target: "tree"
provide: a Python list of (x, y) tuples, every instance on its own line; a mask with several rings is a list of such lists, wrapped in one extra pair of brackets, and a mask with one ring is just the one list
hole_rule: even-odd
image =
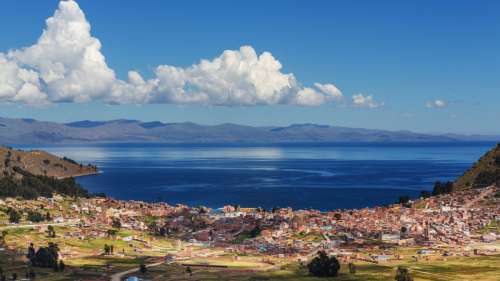
[(406, 195), (402, 196), (400, 196), (398, 202), (400, 204), (405, 204), (409, 203), (410, 199), (410, 197)]
[(112, 227), (116, 229), (120, 229), (121, 227), (121, 223), (119, 219), (113, 219), (112, 223)]
[(354, 262), (353, 264), (352, 262), (348, 264), (349, 270), (349, 271), (351, 274), (355, 274), (356, 272), (356, 265), (355, 267)]
[(413, 277), (411, 275), (409, 271), (406, 267), (399, 266), (397, 269), (396, 275), (394, 279), (397, 281), (413, 281)]
[(445, 193), (452, 193), (454, 188), (454, 183), (451, 181), (447, 181), (444, 188)]
[(45, 220), (45, 217), (40, 213), (36, 211), (28, 211), (27, 220), (32, 222), (37, 223), (41, 222)]
[(32, 257), (31, 262), (33, 266), (49, 268), (56, 268), (58, 265), (58, 255), (59, 249), (58, 245), (53, 243), (49, 243), (48, 247), (40, 247), (33, 258)]
[(110, 253), (110, 248), (106, 243), (104, 246), (104, 255), (109, 255)]
[(140, 266), (140, 271), (143, 275), (144, 274), (147, 272), (147, 268), (145, 264), (143, 262)]
[(189, 265), (186, 269), (186, 273), (190, 275), (191, 277), (192, 275), (192, 270), (190, 266)]
[(19, 196), (25, 199), (35, 199), (40, 196), (48, 197), (52, 197), (54, 193), (56, 193), (76, 197), (90, 197), (89, 193), (72, 178), (60, 179), (46, 176), (34, 175), (16, 166), (11, 169), (16, 173), (22, 175), (22, 179), (18, 179), (7, 172), (4, 177), (0, 177), (0, 197), (15, 197)]
[(9, 233), (5, 230), (4, 229), (1, 233), (0, 238), (0, 245), (5, 244), (7, 235)]
[(436, 181), (433, 188), (432, 195), (435, 196), (439, 195), (443, 193), (443, 189), (442, 185), (440, 181)]
[(65, 264), (61, 259), (59, 262), (59, 271), (62, 272), (65, 270)]
[(34, 256), (35, 258), (35, 252), (36, 254), (35, 250), (34, 245), (33, 243), (30, 243), (30, 245), (28, 249), (27, 257), (30, 261)]
[(18, 224), (21, 218), (21, 214), (17, 211), (13, 209), (9, 209), (8, 212), (9, 218), (9, 222)]
[(113, 237), (113, 238), (117, 235), (118, 231), (115, 229), (108, 229), (107, 232), (107, 236), (109, 237)]
[(260, 235), (261, 231), (261, 230), (259, 226), (255, 226), (250, 232), (250, 236), (253, 238), (254, 238)]
[(432, 193), (433, 196), (436, 196), (444, 194), (452, 193), (454, 189), (454, 183), (450, 181), (443, 183), (439, 181), (437, 181), (434, 186)]
[(325, 251), (319, 251), (318, 256), (313, 259), (308, 265), (309, 272), (313, 275), (317, 277), (336, 277), (340, 268), (340, 264), (336, 257), (333, 256), (329, 257)]
[(420, 197), (425, 198), (423, 199), (428, 198), (432, 197), (431, 196), (431, 193), (429, 191), (425, 190), (424, 190), (420, 192)]
[(54, 227), (51, 225), (49, 225), (47, 229), (47, 233), (48, 237), (53, 238), (55, 238), (56, 237), (56, 233)]

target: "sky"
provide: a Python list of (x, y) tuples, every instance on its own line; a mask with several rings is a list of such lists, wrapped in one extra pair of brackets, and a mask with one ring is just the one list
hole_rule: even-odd
[(0, 116), (12, 118), (33, 118), (50, 121), (65, 122), (80, 120), (136, 119), (146, 121), (182, 122), (189, 121), (205, 124), (235, 123), (261, 126), (312, 123), (342, 126), (425, 132), (443, 132), (500, 134), (500, 1), (425, 1), (297, 1), (291, 0), (261, 1), (173, 1), (83, 0), (75, 1), (37, 0), (30, 1), (4, 0), (0, 4)]

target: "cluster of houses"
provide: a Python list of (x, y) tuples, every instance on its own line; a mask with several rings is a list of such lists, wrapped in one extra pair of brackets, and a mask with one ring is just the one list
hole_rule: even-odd
[(226, 206), (218, 211), (202, 207), (193, 208), (183, 205), (171, 206), (164, 203), (148, 203), (137, 201), (125, 201), (102, 198), (80, 199), (71, 200), (60, 197), (48, 198), (40, 198), (30, 203), (22, 202), (12, 199), (1, 201), (0, 206), (15, 208), (26, 212), (30, 209), (42, 210), (50, 213), (54, 223), (74, 223), (81, 227), (79, 232), (64, 234), (83, 238), (94, 237), (103, 237), (110, 234), (105, 230), (117, 226), (147, 232), (160, 236), (175, 238), (197, 246), (222, 248), (226, 251), (238, 253), (261, 253), (283, 257), (291, 256), (299, 258), (306, 258), (320, 250), (326, 250), (343, 257), (365, 258), (379, 261), (389, 258), (386, 254), (363, 256), (359, 254), (364, 249), (386, 249), (387, 247), (411, 245), (465, 247), (476, 241), (496, 242), (498, 233), (493, 232), (479, 233), (485, 226), (500, 221), (500, 207), (497, 187), (479, 188), (413, 201), (410, 207), (397, 204), (386, 207), (380, 207), (322, 212), (315, 210), (294, 210), (290, 208), (276, 209), (269, 211), (258, 208), (240, 208), (236, 206)]

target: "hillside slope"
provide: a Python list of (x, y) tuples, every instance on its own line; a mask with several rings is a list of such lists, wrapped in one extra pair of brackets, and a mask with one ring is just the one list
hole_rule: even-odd
[(37, 176), (45, 176), (59, 178), (64, 178), (82, 175), (93, 174), (97, 172), (97, 167), (90, 165), (81, 165), (70, 159), (65, 158), (61, 158), (46, 152), (37, 150), (31, 151), (23, 151), (5, 147), (0, 147), (0, 177), (7, 175), (11, 175), (18, 178), (22, 176), (20, 172), (21, 170)]
[(20, 197), (26, 199), (35, 199), (40, 196), (51, 197), (55, 194), (65, 195), (75, 197), (89, 197), (90, 193), (77, 183), (73, 177), (81, 175), (92, 174), (97, 173), (97, 168), (91, 165), (83, 166), (70, 159), (58, 157), (43, 151), (23, 151), (5, 147), (0, 147), (0, 198), (11, 197)]
[(468, 170), (460, 177), (456, 180), (455, 184), (455, 188), (459, 190), (472, 187), (472, 188), (476, 188), (485, 187), (495, 184), (500, 184), (500, 142), (496, 147), (489, 151), (484, 155)]

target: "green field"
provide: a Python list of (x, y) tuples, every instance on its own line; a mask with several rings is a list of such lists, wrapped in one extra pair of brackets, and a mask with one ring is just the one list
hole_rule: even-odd
[[(446, 261), (426, 261), (412, 262), (408, 261), (383, 263), (385, 264), (356, 263), (357, 270), (356, 274), (350, 274), (345, 263), (342, 267), (339, 276), (334, 278), (316, 278), (309, 275), (306, 268), (300, 266), (296, 263), (286, 264), (277, 263), (274, 267), (256, 260), (251, 261), (245, 260), (236, 261), (226, 258), (204, 260), (201, 264), (208, 265), (227, 265), (229, 268), (192, 267), (192, 277), (186, 271), (186, 267), (178, 264), (164, 265), (149, 269), (145, 275), (135, 274), (146, 279), (157, 280), (220, 280), (232, 281), (243, 280), (253, 281), (258, 280), (281, 281), (281, 280), (304, 281), (336, 280), (341, 281), (385, 281), (394, 279), (396, 266), (401, 265), (409, 267), (412, 272), (415, 281), (453, 281), (460, 280), (465, 281), (469, 280), (480, 281), (497, 281), (500, 274), (500, 255), (494, 256), (483, 256), (464, 258), (451, 258)], [(195, 264), (200, 264), (199, 260), (193, 260), (182, 263)]]
[[(339, 276), (335, 278), (314, 278), (309, 275), (307, 269), (291, 259), (282, 259), (257, 255), (237, 255), (223, 252), (219, 249), (206, 249), (191, 247), (192, 254), (207, 254), (212, 256), (206, 257), (200, 256), (168, 265), (163, 265), (149, 269), (144, 278), (154, 280), (226, 280), (230, 281), (245, 280), (287, 280), (306, 281), (310, 280), (371, 281), (393, 280), (397, 266), (402, 265), (408, 267), (416, 280), (455, 281), (498, 281), (500, 274), (500, 255), (464, 257), (450, 257), (446, 258), (435, 256), (429, 260), (421, 258), (416, 262), (411, 258), (419, 248), (401, 248), (393, 250), (403, 256), (402, 260), (377, 264), (361, 262), (356, 262), (357, 272), (353, 275), (348, 272), (347, 265), (343, 264)], [(121, 230), (115, 238), (99, 238), (82, 240), (74, 237), (65, 237), (64, 233), (71, 233), (79, 230), (73, 227), (56, 227), (57, 238), (48, 238), (45, 232), (32, 229), (19, 229), (9, 230), (7, 237), (7, 246), (13, 250), (0, 252), (0, 267), (10, 276), (14, 272), (23, 278), (27, 270), (26, 250), (31, 241), (37, 247), (46, 245), (49, 240), (59, 245), (67, 266), (65, 272), (61, 273), (48, 269), (34, 268), (37, 275), (36, 280), (58, 280), (62, 281), (95, 279), (103, 275), (109, 276), (114, 273), (137, 267), (142, 263), (151, 263), (169, 252), (178, 252), (170, 239), (157, 239), (136, 231)], [(115, 245), (115, 255), (106, 257), (102, 255), (104, 244)], [(136, 241), (126, 242), (118, 237), (135, 236), (147, 242)], [(181, 264), (191, 265), (193, 276), (186, 273), (186, 267)], [(209, 267), (213, 265), (226, 267)], [(490, 225), (491, 229), (498, 225)]]

